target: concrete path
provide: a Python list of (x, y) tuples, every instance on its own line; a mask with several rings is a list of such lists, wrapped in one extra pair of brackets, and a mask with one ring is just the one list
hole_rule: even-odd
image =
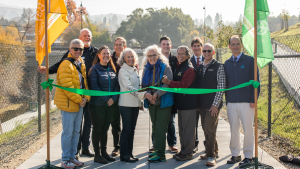
[[(80, 168), (84, 169), (105, 168), (111, 169), (122, 168), (126, 169), (137, 168), (148, 169), (152, 168), (159, 169), (163, 169), (184, 168), (189, 169), (200, 168), (205, 167), (205, 160), (199, 160), (199, 155), (202, 155), (204, 152), (204, 145), (199, 143), (199, 151), (194, 155), (194, 159), (187, 161), (179, 162), (172, 158), (173, 154), (170, 151), (166, 150), (167, 161), (159, 163), (148, 163), (147, 160), (149, 146), (150, 142), (149, 135), (149, 115), (147, 111), (140, 111), (135, 134), (134, 146), (134, 150), (133, 154), (141, 160), (135, 163), (131, 163), (121, 162), (118, 155), (116, 158), (116, 161), (105, 165), (93, 162), (93, 158), (82, 156), (80, 158), (81, 161), (85, 162), (84, 166)], [(226, 164), (226, 161), (232, 156), (229, 149), (230, 135), (230, 131), (229, 124), (224, 120), (220, 117), (218, 127), (217, 138), (219, 146), (219, 156), (217, 164), (215, 167), (207, 167), (208, 168), (218, 168), (220, 169), (237, 168), (238, 164), (232, 165)], [(37, 152), (21, 165), (17, 169), (35, 169), (45, 165), (46, 153), (46, 145)], [(50, 144), (51, 150), (51, 164), (58, 166), (60, 166), (61, 158), (61, 153), (60, 140), (61, 134), (59, 134), (54, 138), (52, 139)], [(259, 161), (266, 164), (271, 165), (275, 168), (279, 169), (286, 168), (274, 159), (263, 150), (259, 148)], [(113, 150), (113, 141), (112, 139), (111, 128), (108, 133), (108, 154)], [(200, 143), (202, 143), (204, 139), (203, 136), (203, 132), (201, 126), (198, 126), (198, 131)], [(178, 129), (177, 132), (177, 137), (179, 141)], [(180, 142), (176, 145), (180, 148)], [(176, 126), (177, 124), (177, 118), (176, 120)]]

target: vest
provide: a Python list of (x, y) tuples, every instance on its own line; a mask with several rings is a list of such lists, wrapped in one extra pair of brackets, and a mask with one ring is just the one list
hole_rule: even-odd
[[(174, 97), (176, 109), (181, 110), (189, 110), (196, 109), (197, 107), (197, 99), (196, 95), (184, 94), (174, 93)], [(191, 68), (192, 68), (195, 70), (191, 63), (190, 62), (188, 58), (187, 60), (180, 64), (174, 72), (174, 81), (181, 81), (181, 79), (186, 71), (187, 70)], [(194, 82), (188, 87), (191, 88), (195, 88), (196, 86), (196, 80), (194, 80)]]
[[(203, 65), (200, 65), (197, 74), (197, 78), (198, 78), (197, 82), (197, 86), (198, 88), (213, 89), (217, 89), (217, 74), (219, 67), (221, 64), (221, 63), (215, 60), (213, 60), (205, 72), (204, 77), (203, 76)], [(203, 94), (199, 95), (198, 104), (203, 108), (210, 109), (213, 103), (216, 93), (211, 93), (207, 94)], [(222, 102), (219, 106), (220, 109), (222, 106)]]

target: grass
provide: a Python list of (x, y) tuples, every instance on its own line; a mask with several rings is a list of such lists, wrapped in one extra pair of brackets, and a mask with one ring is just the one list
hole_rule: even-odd
[[(275, 122), (272, 126), (272, 135), (276, 135), (281, 137), (288, 142), (295, 148), (300, 151), (300, 114), (298, 108), (297, 102), (292, 98), (286, 89), (278, 74), (273, 70), (272, 71), (272, 122)], [(269, 69), (268, 65), (263, 68), (259, 68), (261, 84), (261, 90), (258, 101), (258, 120), (259, 126), (263, 129), (267, 129), (268, 125), (268, 83)], [(222, 55), (222, 62), (224, 63), (227, 59), (231, 57), (232, 53), (228, 51)]]
[[(0, 145), (6, 142), (8, 142), (16, 137), (21, 136), (28, 136), (32, 134), (32, 129), (33, 127), (37, 127), (37, 119), (38, 118), (34, 119), (25, 124), (20, 124), (22, 123), (17, 124), (17, 126), (11, 131), (4, 133), (0, 135)], [(42, 115), (42, 120), (43, 122), (46, 118), (46, 113)], [(49, 112), (52, 113), (53, 113), (58, 110), (56, 109), (53, 109)]]
[(298, 52), (300, 52), (300, 21), (298, 24), (291, 26), (290, 26), (288, 30), (281, 30), (271, 33), (271, 38), (274, 38), (276, 41), (281, 43), (285, 45), (290, 47), (292, 49)]

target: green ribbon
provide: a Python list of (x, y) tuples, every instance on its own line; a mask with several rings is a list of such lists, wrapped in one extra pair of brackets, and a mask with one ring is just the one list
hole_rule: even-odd
[(232, 90), (245, 87), (248, 86), (253, 85), (254, 88), (258, 88), (260, 84), (258, 81), (250, 80), (250, 81), (233, 87), (228, 89), (209, 89), (189, 88), (168, 88), (149, 86), (149, 87), (137, 90), (120, 92), (98, 91), (96, 90), (76, 89), (74, 88), (68, 88), (53, 84), (52, 84), (54, 80), (52, 79), (48, 79), (48, 81), (43, 82), (42, 81), (41, 86), (45, 89), (49, 87), (50, 91), (53, 89), (53, 86), (71, 92), (82, 95), (93, 96), (100, 96), (117, 95), (121, 94), (134, 92), (136, 91), (138, 92), (142, 90), (144, 91), (148, 89), (155, 89), (169, 92), (185, 94), (204, 94), (218, 92)]

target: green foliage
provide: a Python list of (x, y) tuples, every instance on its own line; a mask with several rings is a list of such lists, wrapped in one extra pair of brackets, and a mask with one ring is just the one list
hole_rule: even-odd
[(238, 36), (242, 37), (242, 22), (238, 22), (233, 26), (229, 24), (230, 25), (225, 25), (223, 22), (223, 20), (219, 20), (221, 21), (218, 24), (217, 33), (215, 34), (216, 38), (217, 47), (219, 48), (226, 47), (228, 46), (228, 42), (229, 38), (233, 35), (240, 35)]
[(174, 46), (174, 42), (180, 43), (186, 43), (185, 37), (190, 35), (190, 32), (194, 30), (194, 24), (192, 18), (188, 15), (184, 14), (181, 9), (177, 8), (163, 8), (158, 10), (151, 8), (146, 9), (146, 13), (142, 8), (138, 8), (131, 13), (131, 14), (127, 16), (128, 21), (123, 21), (120, 26), (116, 32), (116, 35), (125, 37), (129, 42), (133, 40), (137, 41), (141, 45), (147, 45), (157, 43), (160, 37), (165, 35), (171, 38)]

